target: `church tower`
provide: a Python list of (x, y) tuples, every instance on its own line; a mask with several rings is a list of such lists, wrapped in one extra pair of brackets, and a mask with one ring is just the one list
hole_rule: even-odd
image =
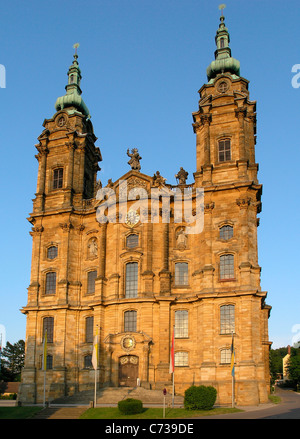
[[(258, 166), (255, 160), (256, 126), (256, 103), (250, 99), (248, 81), (240, 75), (240, 62), (231, 56), (229, 33), (222, 13), (216, 36), (215, 60), (207, 67), (207, 82), (201, 87), (198, 111), (193, 113), (193, 128), (196, 137), (194, 182), (187, 183), (188, 172), (178, 165), (177, 185), (169, 184), (156, 168), (151, 176), (141, 173), (141, 157), (137, 148), (127, 149), (130, 170), (115, 181), (109, 180), (104, 188), (97, 178), (98, 164), (102, 159), (91, 124), (89, 111), (82, 99), (80, 86), (81, 76), (76, 53), (69, 69), (65, 95), (56, 100), (54, 117), (44, 121), (44, 128), (36, 146), (39, 165), (37, 190), (29, 220), (33, 227), (31, 233), (33, 241), (31, 278), (28, 290), (28, 304), (21, 310), (27, 317), (25, 366), (23, 371), (20, 400), (33, 403), (42, 401), (44, 373), (42, 369), (43, 340), (48, 337), (46, 400), (70, 396), (82, 391), (93, 391), (95, 374), (92, 365), (93, 339), (98, 334), (97, 388), (114, 387), (136, 387), (138, 382), (144, 389), (172, 391), (174, 381), (176, 394), (181, 394), (192, 385), (213, 385), (217, 390), (217, 404), (231, 405), (233, 397), (238, 405), (258, 404), (268, 401), (269, 379), (269, 360), (268, 319), (271, 308), (265, 302), (267, 293), (261, 290), (257, 245), (258, 214), (261, 210), (262, 187), (257, 178)], [(199, 214), (201, 227), (191, 228), (190, 218), (178, 210), (187, 200), (191, 208), (190, 217)], [(231, 348), (233, 340), (235, 353), (234, 382), (232, 386)], [(174, 374), (170, 375), (170, 356), (174, 362)]]

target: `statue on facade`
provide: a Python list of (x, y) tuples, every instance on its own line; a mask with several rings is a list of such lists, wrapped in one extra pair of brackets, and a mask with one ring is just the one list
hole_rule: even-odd
[(176, 179), (178, 184), (180, 185), (182, 184), (186, 184), (186, 181), (188, 176), (188, 172), (183, 169), (183, 167), (180, 167), (180, 169), (178, 173), (175, 176)]
[(153, 185), (153, 186), (157, 187), (161, 187), (165, 185), (165, 183), (166, 179), (161, 176), (159, 170), (158, 172), (157, 170), (152, 179)]
[(139, 154), (137, 148), (133, 148), (130, 153), (128, 148), (127, 153), (127, 154), (130, 158), (130, 161), (129, 159), (128, 163), (131, 167), (132, 170), (135, 170), (140, 171), (141, 168), (140, 161), (142, 158)]

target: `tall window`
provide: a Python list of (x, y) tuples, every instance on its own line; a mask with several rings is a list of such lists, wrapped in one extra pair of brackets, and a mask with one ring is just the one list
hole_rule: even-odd
[(58, 248), (55, 246), (50, 246), (47, 250), (47, 258), (50, 259), (55, 259), (57, 257), (58, 253)]
[(181, 286), (188, 285), (188, 263), (176, 263), (175, 266), (175, 285)]
[(184, 338), (188, 337), (188, 311), (186, 310), (178, 310), (180, 311), (175, 311), (175, 338)]
[[(51, 355), (47, 355), (46, 362), (46, 369), (48, 370), (53, 368), (53, 356)], [(40, 358), (40, 367), (42, 370), (43, 364), (43, 355), (41, 355)]]
[(84, 358), (84, 368), (92, 368), (92, 355), (86, 355)]
[(87, 290), (87, 293), (90, 294), (94, 294), (95, 292), (95, 282), (97, 275), (97, 271), (92, 271), (88, 272)]
[(183, 351), (181, 352), (176, 352), (175, 355), (175, 366), (188, 366), (188, 352), (183, 352)]
[(220, 307), (220, 333), (223, 334), (230, 334), (235, 331), (235, 306), (233, 305), (225, 305)]
[(126, 266), (126, 271), (125, 292), (125, 297), (128, 298), (132, 298), (137, 297), (138, 287), (138, 264), (137, 262), (133, 262), (131, 263), (127, 263)]
[(133, 310), (129, 310), (131, 311), (126, 311), (124, 314), (124, 332), (136, 332), (137, 324), (137, 312)]
[(220, 41), (220, 48), (224, 48), (224, 38), (221, 38)]
[(220, 258), (220, 279), (224, 280), (225, 279), (233, 279), (234, 277), (234, 256), (230, 254), (225, 254), (227, 255), (222, 255)]
[(93, 341), (93, 334), (94, 318), (92, 317), (87, 317), (85, 322), (86, 326), (85, 331), (85, 339), (86, 343), (92, 343)]
[(54, 318), (52, 317), (45, 317), (43, 320), (43, 332), (42, 336), (43, 340), (46, 332), (47, 330), (47, 343), (52, 343), (53, 341), (54, 320)]
[(53, 175), (53, 189), (57, 189), (62, 188), (63, 184), (63, 168), (58, 168), (54, 170)]
[(219, 162), (231, 161), (231, 143), (229, 139), (226, 139), (224, 140), (219, 141), (218, 148)]
[(226, 225), (220, 228), (220, 238), (224, 240), (228, 240), (232, 238), (233, 236), (233, 227), (229, 225)]
[(46, 275), (46, 281), (45, 294), (55, 294), (56, 292), (56, 272), (48, 272)]
[(129, 248), (134, 248), (138, 246), (139, 242), (139, 236), (136, 234), (130, 234), (126, 239), (126, 247)]

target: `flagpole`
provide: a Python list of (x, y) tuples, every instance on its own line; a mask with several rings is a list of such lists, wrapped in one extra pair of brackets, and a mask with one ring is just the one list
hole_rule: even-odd
[(95, 334), (93, 346), (92, 363), (95, 373), (94, 393), (94, 408), (96, 408), (97, 402), (97, 379), (98, 359), (98, 349), (99, 351), (98, 342), (98, 326), (97, 324), (96, 336)]
[(46, 397), (45, 399), (46, 391), (46, 378), (47, 360), (47, 329), (46, 329), (44, 334), (43, 347), (43, 362), (44, 380), (44, 384), (43, 401), (43, 405), (45, 408), (46, 404)]
[(234, 408), (235, 404), (234, 399), (235, 401), (235, 381), (234, 383), (235, 377), (235, 370), (234, 363), (235, 359), (234, 342), (234, 335), (232, 330), (232, 335), (231, 354), (231, 366), (232, 384), (232, 408)]
[(173, 325), (173, 358), (173, 375), (172, 380), (173, 378), (172, 389), (172, 406), (174, 409), (174, 405), (175, 383), (174, 377), (175, 373), (175, 325)]

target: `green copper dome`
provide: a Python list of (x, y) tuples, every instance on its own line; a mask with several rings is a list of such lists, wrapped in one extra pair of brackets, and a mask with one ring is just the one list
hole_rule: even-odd
[(68, 83), (65, 88), (66, 90), (66, 94), (56, 99), (55, 107), (57, 111), (68, 108), (69, 113), (76, 111), (78, 111), (90, 119), (90, 113), (81, 96), (82, 92), (80, 88), (81, 73), (77, 59), (78, 59), (77, 53), (75, 53), (73, 62), (68, 71)]
[(240, 77), (240, 62), (237, 60), (231, 57), (231, 50), (229, 47), (230, 38), (228, 30), (224, 22), (225, 18), (223, 15), (219, 18), (221, 22), (217, 31), (215, 39), (217, 48), (215, 52), (215, 61), (211, 62), (207, 69), (207, 78), (210, 83), (218, 74), (223, 73), (230, 73), (234, 77)]

